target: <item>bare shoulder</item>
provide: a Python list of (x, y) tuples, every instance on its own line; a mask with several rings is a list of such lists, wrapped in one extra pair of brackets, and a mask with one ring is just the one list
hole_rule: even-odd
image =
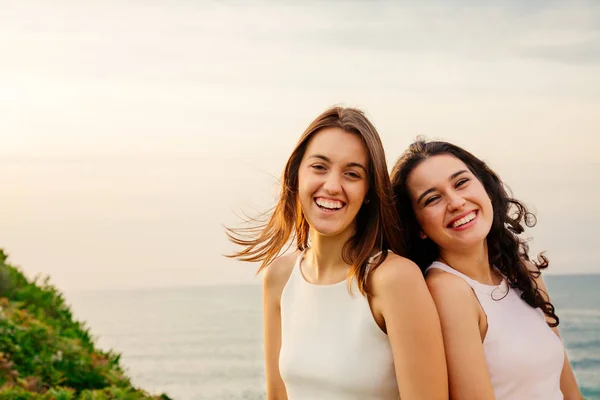
[(530, 272), (536, 273), (541, 272), (539, 268), (531, 261), (526, 259), (520, 259)]
[(542, 278), (542, 272), (537, 266), (535, 263), (529, 260), (525, 259), (521, 259), (522, 262), (525, 266), (531, 273), (533, 280), (537, 282), (539, 286), (545, 290), (545, 285)]
[(297, 251), (292, 253), (281, 256), (276, 259), (264, 269), (263, 276), (263, 285), (266, 290), (280, 292), (282, 291), (290, 276), (300, 251)]
[(371, 288), (374, 294), (392, 291), (390, 292), (406, 293), (419, 286), (425, 287), (425, 282), (422, 272), (416, 264), (410, 260), (392, 253), (388, 253), (386, 259), (376, 268), (372, 271), (369, 277)]
[(541, 270), (530, 260), (522, 259), (523, 263), (531, 273), (532, 278), (535, 282), (540, 290), (542, 291), (542, 295), (546, 301), (549, 301), (549, 297), (548, 290), (542, 276)]
[(427, 286), (435, 301), (450, 301), (454, 302), (461, 301), (472, 301), (474, 294), (472, 289), (464, 279), (450, 273), (437, 269), (432, 269), (427, 274), (425, 279)]

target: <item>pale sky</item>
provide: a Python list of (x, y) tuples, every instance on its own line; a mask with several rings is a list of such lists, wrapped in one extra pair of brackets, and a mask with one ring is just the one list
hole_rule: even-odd
[(253, 265), (227, 260), (220, 255), (230, 249), (221, 224), (237, 223), (236, 213), (258, 211), (274, 204), (278, 177), (302, 130), (324, 109), (336, 103), (363, 108), (381, 133), (390, 166), (417, 134), (456, 142), (487, 161), (511, 187), (516, 197), (535, 208), (540, 223), (528, 233), (534, 237), (533, 251), (547, 250), (553, 274), (600, 272), (597, 252), (600, 209), (600, 2), (527, 1), (321, 2), (279, 2), (100, 0), (96, 1), (0, 1), (0, 179), (4, 189), (0, 198), (0, 245), (28, 275), (48, 274), (55, 285), (65, 290), (261, 282)]

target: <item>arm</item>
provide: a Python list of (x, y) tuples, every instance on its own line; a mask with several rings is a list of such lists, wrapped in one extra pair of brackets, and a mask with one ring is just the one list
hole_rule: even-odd
[(280, 302), (283, 289), (289, 277), (291, 270), (287, 256), (276, 260), (266, 268), (263, 279), (263, 304), (264, 326), (264, 343), (265, 365), (266, 387), (266, 400), (288, 400), (285, 385), (281, 377), (279, 369), (279, 359), (281, 344), (281, 323)]
[[(583, 400), (583, 397), (581, 393), (573, 371), (566, 352), (565, 350), (563, 367), (560, 378), (560, 388), (565, 400)], [(540, 274), (537, 278), (534, 278), (542, 295), (547, 302), (549, 299), (548, 290)], [(540, 270), (532, 263), (526, 260), (525, 263), (530, 270), (536, 272)], [(552, 330), (560, 337), (558, 327), (553, 327)], [(547, 316), (546, 320), (550, 320)]]
[(453, 400), (468, 400), (472, 399), (485, 400), (491, 400), (495, 399), (486, 363), (479, 326), (480, 312), (480, 306), (470, 286), (459, 277), (441, 271), (427, 276), (427, 284), (437, 308), (440, 318), (446, 354), (450, 387), (450, 395)]
[[(568, 358), (566, 351), (565, 350), (564, 359), (564, 363), (560, 378), (560, 388), (565, 400), (582, 400), (584, 399), (581, 393), (573, 371)], [(557, 327), (554, 327), (553, 330), (560, 338), (560, 335)]]
[(397, 380), (401, 399), (406, 400), (422, 399), (435, 400), (448, 399), (448, 382), (440, 324), (434, 304), (428, 291), (421, 272), (415, 264), (405, 259), (388, 256), (388, 260), (374, 270), (372, 277), (372, 287), (378, 310), (383, 318), (393, 354)]

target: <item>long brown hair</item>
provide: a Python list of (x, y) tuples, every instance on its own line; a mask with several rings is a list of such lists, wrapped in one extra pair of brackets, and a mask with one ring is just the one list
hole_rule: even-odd
[[(361, 110), (353, 108), (333, 107), (320, 114), (305, 130), (288, 160), (283, 173), (279, 200), (271, 213), (266, 213), (267, 221), (262, 223), (259, 219), (246, 220), (249, 226), (241, 228), (226, 228), (226, 232), (230, 240), (243, 249), (226, 256), (244, 261), (261, 262), (258, 273), (278, 257), (287, 243), (299, 250), (307, 249), (309, 240), (309, 225), (302, 212), (298, 197), (298, 171), (309, 141), (319, 131), (326, 128), (338, 128), (348, 133), (357, 135), (363, 140), (369, 156), (368, 171), (369, 190), (366, 196), (369, 204), (363, 204), (356, 217), (356, 230), (353, 236), (345, 243), (342, 256), (345, 262), (351, 266), (348, 279), (356, 278), (359, 290), (364, 296), (367, 292), (367, 272), (380, 265), (386, 257), (388, 248), (397, 254), (402, 254), (399, 226), (394, 204), (384, 149), (377, 131)], [(380, 250), (384, 253), (368, 268), (369, 258)]]
[(392, 186), (396, 201), (396, 206), (403, 229), (404, 237), (409, 258), (417, 264), (423, 271), (439, 257), (439, 247), (430, 239), (421, 239), (419, 235), (421, 231), (414, 212), (407, 183), (410, 173), (422, 162), (430, 157), (444, 154), (453, 156), (462, 161), (483, 185), (491, 200), (494, 213), (492, 225), (487, 237), (489, 263), (500, 270), (507, 280), (511, 287), (519, 289), (522, 293), (521, 298), (532, 307), (539, 308), (554, 321), (548, 323), (552, 328), (560, 323), (552, 302), (546, 301), (534, 278), (539, 276), (541, 270), (548, 267), (548, 259), (541, 253), (536, 260), (531, 260), (538, 271), (530, 271), (525, 262), (529, 260), (529, 248), (525, 239), (519, 236), (524, 232), (524, 225), (531, 227), (535, 225), (536, 219), (523, 203), (512, 197), (500, 177), (481, 160), (469, 152), (451, 143), (440, 141), (427, 141), (420, 139), (410, 145), (394, 166), (391, 174)]

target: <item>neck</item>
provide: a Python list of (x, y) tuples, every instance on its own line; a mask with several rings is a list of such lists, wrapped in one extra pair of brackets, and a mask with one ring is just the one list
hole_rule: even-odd
[(499, 284), (498, 280), (500, 279), (496, 273), (494, 273), (489, 263), (487, 242), (485, 240), (475, 248), (471, 248), (467, 250), (458, 251), (455, 249), (450, 250), (440, 249), (440, 255), (439, 260), (476, 281), (485, 284), (494, 285)]
[(343, 259), (342, 255), (344, 245), (353, 233), (353, 230), (349, 230), (338, 235), (334, 236), (324, 236), (311, 229), (310, 234), (310, 241), (311, 245), (306, 254), (307, 265), (309, 278), (316, 283), (327, 283), (333, 281), (339, 281), (347, 276), (349, 267)]

